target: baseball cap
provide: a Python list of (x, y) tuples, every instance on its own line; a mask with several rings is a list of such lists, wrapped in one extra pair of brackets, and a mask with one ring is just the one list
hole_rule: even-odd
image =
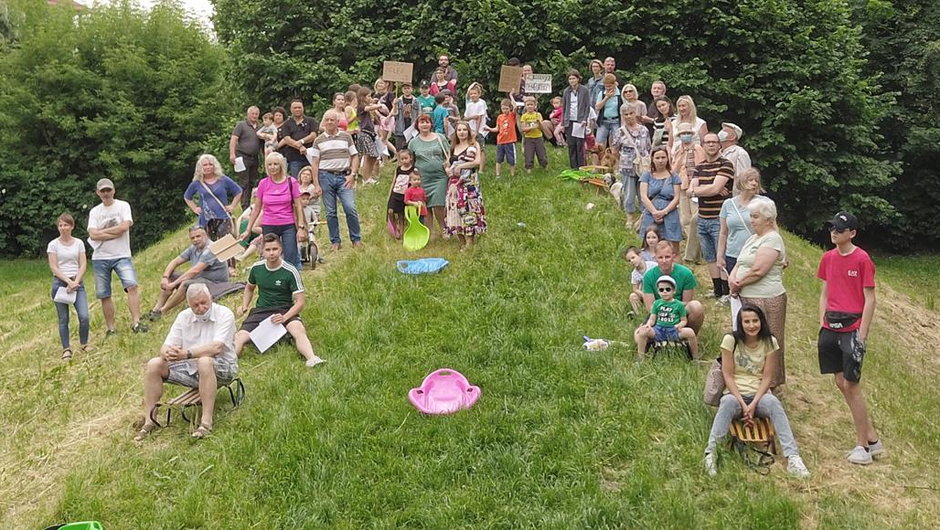
[(675, 289), (677, 285), (675, 281), (671, 276), (667, 275), (662, 275), (657, 279), (656, 284), (657, 285), (662, 282), (665, 282), (670, 284)]
[(101, 191), (103, 189), (109, 189), (114, 190), (114, 185), (112, 181), (107, 178), (102, 178), (97, 181), (96, 188), (97, 191)]
[(837, 230), (857, 230), (858, 224), (857, 218), (851, 213), (844, 211), (840, 211), (829, 221), (827, 223), (827, 227), (835, 228)]

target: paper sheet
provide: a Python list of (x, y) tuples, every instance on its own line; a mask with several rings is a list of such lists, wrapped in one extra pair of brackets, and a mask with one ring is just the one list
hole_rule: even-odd
[(733, 297), (729, 297), (730, 301), (731, 319), (732, 326), (732, 330), (737, 331), (737, 316), (741, 309), (742, 305), (740, 298), (736, 296), (731, 296)]
[(282, 337), (288, 332), (283, 324), (274, 324), (271, 320), (272, 316), (264, 320), (250, 333), (250, 338), (261, 354), (276, 343)]
[(235, 172), (242, 172), (246, 170), (246, 165), (245, 165), (243, 157), (236, 157), (235, 160), (234, 164), (234, 168)]
[(580, 122), (574, 122), (572, 125), (572, 136), (576, 138), (585, 138), (585, 129), (584, 125)]
[(415, 122), (413, 124), (404, 130), (403, 133), (406, 142), (408, 142), (418, 134), (418, 132), (415, 126)]
[(72, 304), (76, 302), (77, 291), (69, 293), (67, 287), (59, 287), (53, 299), (55, 302), (60, 303)]

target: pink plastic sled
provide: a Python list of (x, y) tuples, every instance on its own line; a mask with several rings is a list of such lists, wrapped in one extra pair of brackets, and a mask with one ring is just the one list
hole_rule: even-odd
[(423, 381), (420, 387), (411, 389), (408, 395), (410, 402), (421, 412), (427, 414), (449, 414), (465, 408), (470, 408), (481, 397), (481, 388), (471, 385), (464, 375), (454, 370), (447, 368), (442, 368), (431, 373)]

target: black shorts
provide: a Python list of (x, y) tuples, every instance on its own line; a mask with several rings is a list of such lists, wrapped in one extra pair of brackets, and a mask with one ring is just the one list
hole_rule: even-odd
[[(291, 308), (287, 307), (267, 308), (256, 308), (250, 311), (248, 315), (243, 322), (240, 329), (249, 332), (253, 331), (259, 324), (267, 318), (275, 314), (284, 314)], [(282, 324), (286, 325), (294, 321), (303, 321), (296, 315)], [(289, 333), (284, 337), (290, 337)]]
[(387, 208), (397, 214), (404, 216), (405, 203), (404, 202), (404, 195), (399, 193), (391, 192), (387, 204)]
[(840, 332), (834, 331), (821, 327), (818, 339), (818, 349), (820, 372), (824, 374), (841, 372), (846, 380), (856, 383), (860, 381), (862, 365), (866, 351), (864, 346), (858, 340), (858, 331)]

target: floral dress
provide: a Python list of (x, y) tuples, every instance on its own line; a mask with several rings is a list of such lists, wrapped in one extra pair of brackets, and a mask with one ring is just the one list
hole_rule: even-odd
[[(450, 235), (474, 236), (485, 232), (486, 228), (485, 211), (476, 168), (460, 170), (457, 176), (449, 177), (446, 202), (445, 232)], [(450, 163), (452, 167), (475, 159), (478, 148), (474, 146), (470, 146), (458, 154), (451, 152)]]

